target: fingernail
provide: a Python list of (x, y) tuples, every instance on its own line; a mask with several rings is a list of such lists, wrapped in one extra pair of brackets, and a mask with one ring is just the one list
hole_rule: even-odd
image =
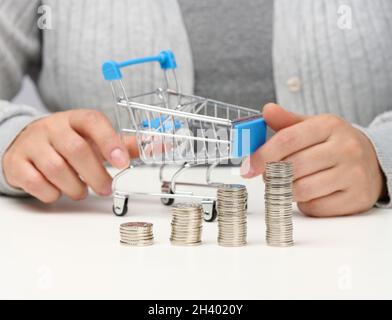
[(121, 150), (121, 149), (117, 148), (112, 151), (110, 156), (112, 161), (112, 163), (115, 167), (119, 168), (123, 168), (127, 166), (129, 160), (125, 153)]
[(241, 176), (247, 178), (245, 177), (250, 177), (254, 175), (254, 171), (250, 163), (250, 158), (247, 158), (243, 163), (241, 167), (240, 172)]

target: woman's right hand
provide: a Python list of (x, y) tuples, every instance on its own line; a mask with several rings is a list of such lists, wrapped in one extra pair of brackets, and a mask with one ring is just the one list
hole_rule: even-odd
[(112, 180), (103, 164), (105, 159), (115, 167), (120, 169), (129, 165), (130, 157), (127, 147), (123, 145), (119, 136), (113, 128), (109, 120), (101, 113), (95, 110), (81, 109), (55, 113), (32, 123), (23, 130), (4, 154), (2, 167), (7, 181), (12, 187), (20, 188), (45, 203), (55, 202), (63, 193), (74, 200), (80, 200), (86, 197), (88, 193), (87, 186), (91, 187), (97, 194), (104, 196), (110, 195), (112, 191)]

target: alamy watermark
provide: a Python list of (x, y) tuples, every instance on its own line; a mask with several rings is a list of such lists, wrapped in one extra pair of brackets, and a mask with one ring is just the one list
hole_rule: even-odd
[(337, 21), (337, 25), (339, 29), (344, 30), (351, 30), (353, 26), (352, 17), (352, 8), (348, 5), (340, 5), (337, 12), (337, 17), (338, 15)]
[(49, 266), (43, 265), (36, 269), (37, 274), (37, 278), (36, 285), (38, 289), (43, 290), (48, 290), (53, 288), (54, 282), (54, 275), (53, 270)]
[(353, 280), (352, 271), (351, 267), (347, 265), (344, 265), (338, 268), (338, 283), (337, 283), (339, 291), (351, 291), (353, 287)]
[[(352, 8), (348, 5), (339, 5), (337, 12), (337, 27), (342, 30), (351, 30), (353, 27), (352, 17), (353, 13), (352, 12)], [(42, 30), (49, 30), (53, 29), (52, 16), (52, 8), (47, 5), (42, 5), (38, 7), (37, 12), (39, 16), (37, 23), (38, 28)]]
[(44, 30), (52, 30), (53, 26), (52, 23), (52, 10), (50, 6), (46, 5), (40, 5), (37, 10), (37, 15), (38, 13), (39, 17), (37, 21), (37, 25), (39, 29)]
[(227, 128), (208, 128), (210, 129), (199, 128), (192, 130), (188, 128), (181, 128), (173, 132), (152, 132), (151, 135), (147, 134), (141, 134), (138, 141), (141, 145), (141, 157), (149, 162), (160, 163), (173, 162), (177, 162), (181, 163), (185, 161), (196, 162), (200, 164), (206, 164), (214, 162), (218, 162), (221, 164), (241, 164), (243, 157), (251, 154), (251, 133), (249, 129), (235, 130), (227, 130)]

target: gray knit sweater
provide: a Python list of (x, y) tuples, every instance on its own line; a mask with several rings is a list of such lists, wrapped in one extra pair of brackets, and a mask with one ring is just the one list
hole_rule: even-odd
[[(0, 100), (0, 148), (0, 159), (17, 134), (29, 123), (42, 114), (34, 107), (15, 105), (9, 102), (18, 91), (24, 75), (29, 73), (36, 82), (40, 94), (49, 112), (75, 108), (93, 108), (102, 109), (110, 115), (113, 105), (110, 89), (102, 79), (99, 66), (106, 59), (124, 60), (132, 57), (154, 54), (163, 48), (171, 48), (176, 54), (179, 65), (178, 75), (182, 91), (194, 92), (194, 75), (192, 51), (177, 0), (118, 0), (114, 1), (102, 0), (0, 0)], [(392, 0), (275, 0), (274, 17), (273, 54), (274, 85), (278, 102), (292, 111), (309, 114), (329, 112), (341, 115), (351, 122), (361, 126), (375, 146), (383, 170), (386, 175), (390, 194), (392, 190), (392, 110), (392, 70)], [(149, 64), (133, 70), (128, 83), (134, 92), (142, 92), (160, 86), (159, 70)], [(40, 32), (36, 27), (37, 17), (37, 7), (41, 4), (48, 4), (52, 10), (53, 29)], [(337, 26), (338, 10), (341, 4), (349, 5), (352, 12), (352, 29), (342, 29)], [(0, 192), (13, 195), (20, 193), (8, 185), (0, 173)], [(220, 42), (211, 42), (211, 47), (219, 57)], [(232, 90), (240, 90), (242, 83), (233, 83)], [(221, 12), (227, 17), (231, 12)], [(242, 1), (242, 6), (246, 6), (246, 1)], [(248, 25), (245, 18), (243, 24)]]

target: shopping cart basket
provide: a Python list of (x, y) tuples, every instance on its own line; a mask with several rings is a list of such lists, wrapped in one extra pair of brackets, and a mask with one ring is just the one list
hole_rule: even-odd
[[(111, 86), (116, 103), (115, 114), (119, 130), (123, 137), (133, 135), (136, 139), (141, 162), (147, 165), (160, 165), (159, 177), (161, 185), (161, 192), (157, 193), (142, 192), (138, 190), (134, 192), (119, 190), (118, 182), (129, 170), (133, 170), (137, 165), (133, 164), (118, 173), (113, 180), (113, 212), (120, 217), (127, 213), (129, 195), (147, 195), (159, 197), (164, 205), (171, 205), (177, 198), (185, 198), (201, 202), (204, 212), (205, 221), (213, 221), (216, 217), (216, 196), (209, 196), (192, 191), (177, 191), (177, 186), (218, 188), (222, 183), (211, 182), (211, 172), (219, 164), (239, 159), (252, 153), (266, 141), (266, 125), (260, 113), (252, 109), (229, 104), (179, 92), (175, 71), (177, 64), (173, 53), (169, 50), (160, 52), (157, 56), (151, 56), (122, 62), (108, 61), (104, 63), (102, 69), (105, 80), (110, 81)], [(121, 69), (129, 66), (150, 62), (158, 62), (163, 72), (163, 86), (154, 91), (132, 96), (127, 92)], [(205, 183), (182, 182), (178, 181), (179, 176), (187, 169), (207, 164), (205, 179)], [(164, 168), (168, 165), (175, 165), (180, 167), (168, 179), (164, 179)]]

